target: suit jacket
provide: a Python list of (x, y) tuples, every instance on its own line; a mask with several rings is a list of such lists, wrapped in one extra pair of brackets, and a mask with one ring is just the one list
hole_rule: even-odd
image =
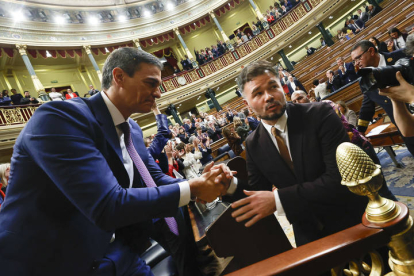
[(272, 141), (268, 132), (262, 124), (251, 134), (246, 139), (248, 179), (248, 187), (239, 186), (237, 191), (244, 188), (252, 190), (264, 190), (271, 191), (273, 184), (278, 190), (280, 199), (288, 220), (292, 223), (297, 244), (301, 245), (342, 230), (359, 223), (366, 206), (367, 200), (352, 193), (345, 186), (341, 185), (341, 178), (336, 163), (336, 149), (338, 145), (349, 140), (348, 136), (339, 118), (328, 104), (324, 103), (300, 104), (288, 104), (287, 109), (288, 118), (287, 122), (290, 150), (294, 166), (294, 172), (292, 172), (283, 160)]
[(252, 117), (248, 117), (248, 119), (249, 125), (252, 130), (255, 130), (258, 126), (260, 124), (260, 120), (259, 122), (256, 118)]
[(345, 63), (345, 73), (344, 73), (340, 70), (339, 69), (337, 70), (340, 77), (343, 85), (345, 85), (357, 79), (358, 77), (358, 75), (356, 74), (354, 65), (350, 62), (351, 63)]
[(342, 86), (342, 81), (340, 77), (338, 76), (334, 76), (332, 82), (329, 81), (329, 80), (325, 83), (327, 83), (327, 89), (332, 91), (331, 92), (331, 93), (335, 91), (340, 89)]
[[(294, 80), (294, 82), (297, 88), (298, 88), (303, 91), (307, 93), (307, 92), (303, 85), (298, 80)], [(292, 87), (290, 81), (288, 84), (289, 94), (292, 95), (295, 90)]]
[(161, 153), (169, 139), (170, 130), (168, 128), (168, 120), (166, 115), (164, 114), (159, 114), (155, 116), (157, 125), (157, 133), (154, 138), (152, 143), (151, 144), (148, 148), (148, 150), (151, 155), (154, 159), (157, 159)]
[(113, 233), (117, 231), (116, 239), (125, 240), (128, 245), (142, 245), (147, 238), (152, 224), (152, 218), (174, 216), (177, 211), (180, 194), (179, 185), (163, 185), (180, 182), (161, 173), (158, 166), (148, 153), (143, 142), (141, 129), (133, 120), (129, 119), (133, 144), (158, 186), (157, 188), (138, 188), (145, 187), (136, 168), (133, 183), (133, 188), (129, 189), (129, 178), (122, 161), (122, 154), (117, 133), (110, 114), (100, 94), (87, 99), (78, 98), (67, 101), (55, 101), (44, 104), (38, 108), (16, 140), (11, 165), (11, 174), (5, 202), (0, 213), (0, 265), (3, 276), (16, 275), (22, 276), (31, 275), (62, 276), (89, 275), (94, 272), (108, 247)]
[(20, 93), (16, 93), (18, 94), (11, 95), (11, 97), (10, 97), (13, 103), (13, 105), (20, 105), (20, 102), (23, 97)]

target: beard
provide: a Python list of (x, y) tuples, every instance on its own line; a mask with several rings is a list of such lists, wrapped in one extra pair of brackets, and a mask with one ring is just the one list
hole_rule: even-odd
[(266, 110), (271, 106), (277, 104), (275, 105), (281, 106), (281, 107), (280, 111), (269, 115), (259, 115), (257, 116), (263, 120), (276, 120), (283, 116), (286, 110), (286, 102), (283, 102), (274, 100), (266, 104), (265, 109)]

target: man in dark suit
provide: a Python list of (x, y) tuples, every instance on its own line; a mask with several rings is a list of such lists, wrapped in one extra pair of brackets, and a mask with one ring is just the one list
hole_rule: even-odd
[(288, 78), (289, 81), (287, 85), (289, 90), (289, 94), (292, 95), (294, 91), (299, 90), (304, 91), (306, 94), (307, 92), (302, 83), (295, 79), (290, 75)]
[[(285, 215), (293, 226), (296, 242), (299, 246), (358, 224), (366, 206), (366, 200), (352, 193), (341, 184), (341, 177), (336, 164), (336, 149), (343, 142), (348, 142), (349, 138), (339, 118), (328, 104), (324, 103), (302, 104), (293, 104), (287, 103), (277, 74), (270, 63), (262, 60), (251, 64), (243, 69), (238, 79), (238, 83), (245, 97), (245, 101), (262, 121), (256, 130), (247, 137), (246, 142), (247, 154), (246, 158), (249, 179), (246, 187), (240, 180), (234, 196), (238, 197), (242, 188), (246, 190), (247, 197), (232, 204), (232, 208), (239, 208), (232, 213), (238, 222), (244, 221), (247, 228), (262, 218), (271, 215), (276, 211), (281, 215)], [(278, 189), (272, 192), (273, 185)]]
[(358, 13), (357, 18), (358, 19), (362, 20), (363, 22), (367, 22), (368, 20), (368, 14), (364, 11), (363, 11), (360, 9), (358, 9), (357, 12)]
[(334, 71), (330, 70), (329, 69), (326, 73), (326, 75), (328, 79), (326, 83), (327, 85), (327, 89), (331, 91), (331, 93), (336, 91), (340, 89), (342, 86), (342, 82), (340, 77), (339, 76), (335, 76)]
[(226, 118), (227, 118), (229, 122), (233, 122), (233, 118), (235, 114), (234, 114), (230, 108), (231, 107), (227, 107)]
[[(141, 129), (136, 122), (128, 117), (133, 113), (147, 113), (161, 95), (160, 90), (162, 64), (156, 58), (141, 50), (125, 47), (113, 51), (108, 57), (103, 67), (102, 85), (103, 91), (87, 99), (77, 98), (67, 101), (53, 101), (40, 106), (20, 134), (15, 144), (11, 165), (11, 174), (6, 198), (0, 214), (0, 265), (3, 276), (52, 275), (66, 276), (95, 274), (106, 275), (152, 275), (149, 268), (139, 256), (149, 236), (161, 232), (167, 250), (178, 258), (185, 244), (186, 230), (179, 225), (180, 212), (179, 207), (187, 204), (193, 195), (210, 202), (223, 192), (222, 185), (216, 184), (212, 178), (220, 175), (224, 167), (218, 167), (194, 180), (183, 181), (164, 175), (145, 148)], [(184, 258), (192, 258), (188, 253)]]
[(307, 52), (307, 56), (309, 56), (313, 54), (316, 50), (315, 48), (311, 47), (310, 48), (307, 46), (305, 46), (306, 52)]
[[(356, 66), (360, 68), (371, 67), (381, 67), (390, 65), (394, 65), (397, 60), (398, 60), (407, 56), (401, 50), (388, 53), (379, 53), (374, 44), (367, 40), (362, 40), (354, 45), (351, 51), (351, 56)], [(364, 133), (366, 130), (375, 113), (375, 105), (377, 104), (383, 108), (394, 124), (395, 124), (393, 108), (392, 104), (389, 98), (379, 95), (379, 89), (372, 89), (363, 93), (363, 99), (361, 108), (359, 114), (358, 126), (357, 127), (359, 132)], [(414, 156), (414, 146), (406, 141), (407, 147)]]
[(249, 109), (247, 108), (243, 111), (248, 121), (249, 126), (251, 130), (255, 130), (258, 126), (260, 123), (261, 122), (254, 117), (253, 117)]
[(13, 103), (13, 105), (20, 105), (20, 102), (23, 97), (20, 93), (17, 93), (16, 89), (12, 88), (11, 91), (12, 94), (11, 97), (10, 97)]
[(338, 57), (336, 61), (338, 65), (339, 68), (338, 71), (337, 71), (341, 79), (343, 85), (345, 85), (357, 79), (359, 77), (358, 76), (355, 71), (355, 68), (352, 62), (348, 63), (346, 63), (342, 57)]
[(362, 31), (365, 27), (365, 25), (363, 21), (358, 19), (359, 20), (354, 21), (354, 19), (350, 19), (349, 21), (348, 28), (351, 29), (354, 34), (356, 34)]

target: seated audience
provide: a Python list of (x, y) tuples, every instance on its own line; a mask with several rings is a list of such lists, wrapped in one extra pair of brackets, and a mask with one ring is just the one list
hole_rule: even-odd
[(235, 117), (233, 122), (234, 126), (234, 128), (239, 136), (240, 137), (240, 141), (241, 143), (244, 142), (250, 131), (247, 118), (243, 119), (246, 120), (243, 122), (239, 117)]
[(236, 155), (240, 155), (243, 150), (242, 146), (241, 145), (241, 137), (238, 135), (233, 126), (228, 127), (224, 128), (223, 133), (224, 136), (227, 140), (228, 144), (232, 150)]
[(23, 97), (20, 93), (17, 93), (16, 89), (12, 88), (11, 91), (12, 95), (10, 97), (12, 101), (13, 105), (18, 105), (22, 104), (20, 102)]
[(336, 59), (336, 60), (338, 67), (339, 67), (337, 72), (341, 80), (342, 85), (345, 85), (351, 82), (352, 82), (358, 78), (358, 76), (355, 71), (355, 68), (352, 62), (346, 63), (342, 57), (340, 57)]
[(23, 105), (30, 104), (35, 104), (39, 103), (37, 99), (33, 97), (31, 97), (29, 91), (24, 91), (24, 95), (25, 97), (21, 99), (20, 103)]
[(100, 92), (99, 90), (95, 89), (93, 85), (91, 85), (93, 84), (89, 85), (90, 90), (88, 92), (89, 95), (92, 96)]
[(292, 103), (308, 103), (310, 102), (309, 97), (306, 92), (299, 90), (297, 90), (292, 93), (291, 98)]
[(70, 89), (67, 89), (65, 97), (67, 99), (77, 98), (79, 96)]
[(387, 44), (384, 42), (382, 41), (381, 43), (376, 37), (372, 37), (368, 40), (372, 43), (373, 43), (378, 51), (378, 52), (382, 53), (380, 52), (388, 52)]
[(406, 48), (406, 41), (408, 34), (403, 34), (398, 28), (394, 27), (395, 28), (391, 28), (388, 33), (391, 39), (391, 41), (392, 51), (393, 51)]
[(1, 92), (0, 95), (0, 106), (7, 106), (11, 105), (12, 100), (8, 97), (8, 90), (3, 90), (2, 94)]
[(179, 158), (181, 158), (183, 162), (184, 167), (183, 172), (185, 174), (185, 178), (187, 179), (191, 179), (195, 178), (199, 176), (199, 170), (201, 166), (201, 165), (198, 160), (202, 159), (202, 155), (199, 149), (195, 139), (193, 141), (194, 149), (194, 153), (190, 152), (192, 151), (192, 146), (189, 144), (179, 143), (176, 147), (178, 154)]
[(295, 79), (294, 79), (292, 75), (291, 74), (288, 78), (288, 82), (287, 84), (289, 91), (290, 96), (294, 91), (299, 90), (305, 91), (306, 93), (306, 90), (302, 84), (302, 83)]
[(306, 52), (307, 52), (307, 56), (309, 56), (313, 54), (315, 54), (313, 53), (317, 50), (315, 48), (311, 47), (310, 48), (307, 46), (305, 46)]
[(327, 89), (331, 91), (331, 93), (336, 91), (340, 89), (342, 85), (341, 79), (339, 76), (335, 76), (335, 72), (331, 70), (329, 70), (326, 72), (326, 76), (328, 79), (326, 83), (327, 85)]
[(253, 131), (254, 130), (259, 126), (260, 122), (260, 121), (256, 119), (256, 118), (252, 116), (252, 114), (248, 108), (246, 108), (245, 110), (244, 108), (244, 113), (247, 119), (247, 121), (251, 130)]
[(312, 89), (314, 93), (314, 96), (316, 100), (319, 100), (323, 98), (328, 95), (329, 95), (329, 91), (327, 89), (327, 84), (326, 82), (322, 82), (316, 79), (316, 80), (313, 81), (313, 86), (314, 88)]
[(242, 32), (242, 36), (241, 39), (243, 42), (247, 42), (249, 40), (247, 36), (244, 32)]
[(214, 142), (222, 138), (222, 130), (218, 127), (216, 127), (214, 121), (209, 121), (208, 124), (207, 129), (207, 133), (211, 140)]
[[(52, 101), (63, 101), (63, 95), (60, 93), (55, 91), (57, 90), (53, 87), (52, 87), (50, 92), (48, 94)], [(93, 96), (90, 94), (89, 94), (89, 95)], [(90, 89), (89, 91), (91, 91)]]
[(340, 111), (345, 117), (348, 123), (355, 127), (357, 126), (357, 117), (356, 113), (352, 110), (350, 110), (344, 101), (338, 101), (337, 104), (338, 108)]

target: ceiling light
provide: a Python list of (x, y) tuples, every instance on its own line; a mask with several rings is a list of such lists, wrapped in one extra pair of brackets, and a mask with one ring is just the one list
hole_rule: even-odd
[(309, 30), (308, 34), (312, 34), (311, 30), (310, 32)]
[(329, 19), (333, 19), (333, 16), (329, 16)]
[(169, 10), (173, 10), (175, 8), (173, 4), (174, 3), (168, 2), (166, 5), (166, 9)]
[(60, 24), (58, 25), (62, 25), (66, 23), (66, 19), (64, 17), (60, 16), (56, 16), (54, 19), (55, 23)]
[(46, 57), (52, 57), (52, 56), (46, 49)]
[(150, 17), (151, 16), (151, 12), (147, 10), (146, 9), (143, 13), (145, 17)]
[(292, 48), (292, 45), (289, 45), (289, 48)]
[(94, 16), (90, 16), (89, 18), (88, 16), (88, 23), (92, 25), (97, 25), (99, 24), (99, 20), (98, 18)]
[(17, 11), (12, 13), (13, 19), (15, 22), (19, 22), (25, 20), (25, 18), (22, 12), (21, 11)]
[(127, 19), (125, 15), (121, 15), (119, 16), (118, 17), (118, 21), (121, 22), (125, 22)]
[(273, 60), (273, 57), (271, 57), (271, 60)]

